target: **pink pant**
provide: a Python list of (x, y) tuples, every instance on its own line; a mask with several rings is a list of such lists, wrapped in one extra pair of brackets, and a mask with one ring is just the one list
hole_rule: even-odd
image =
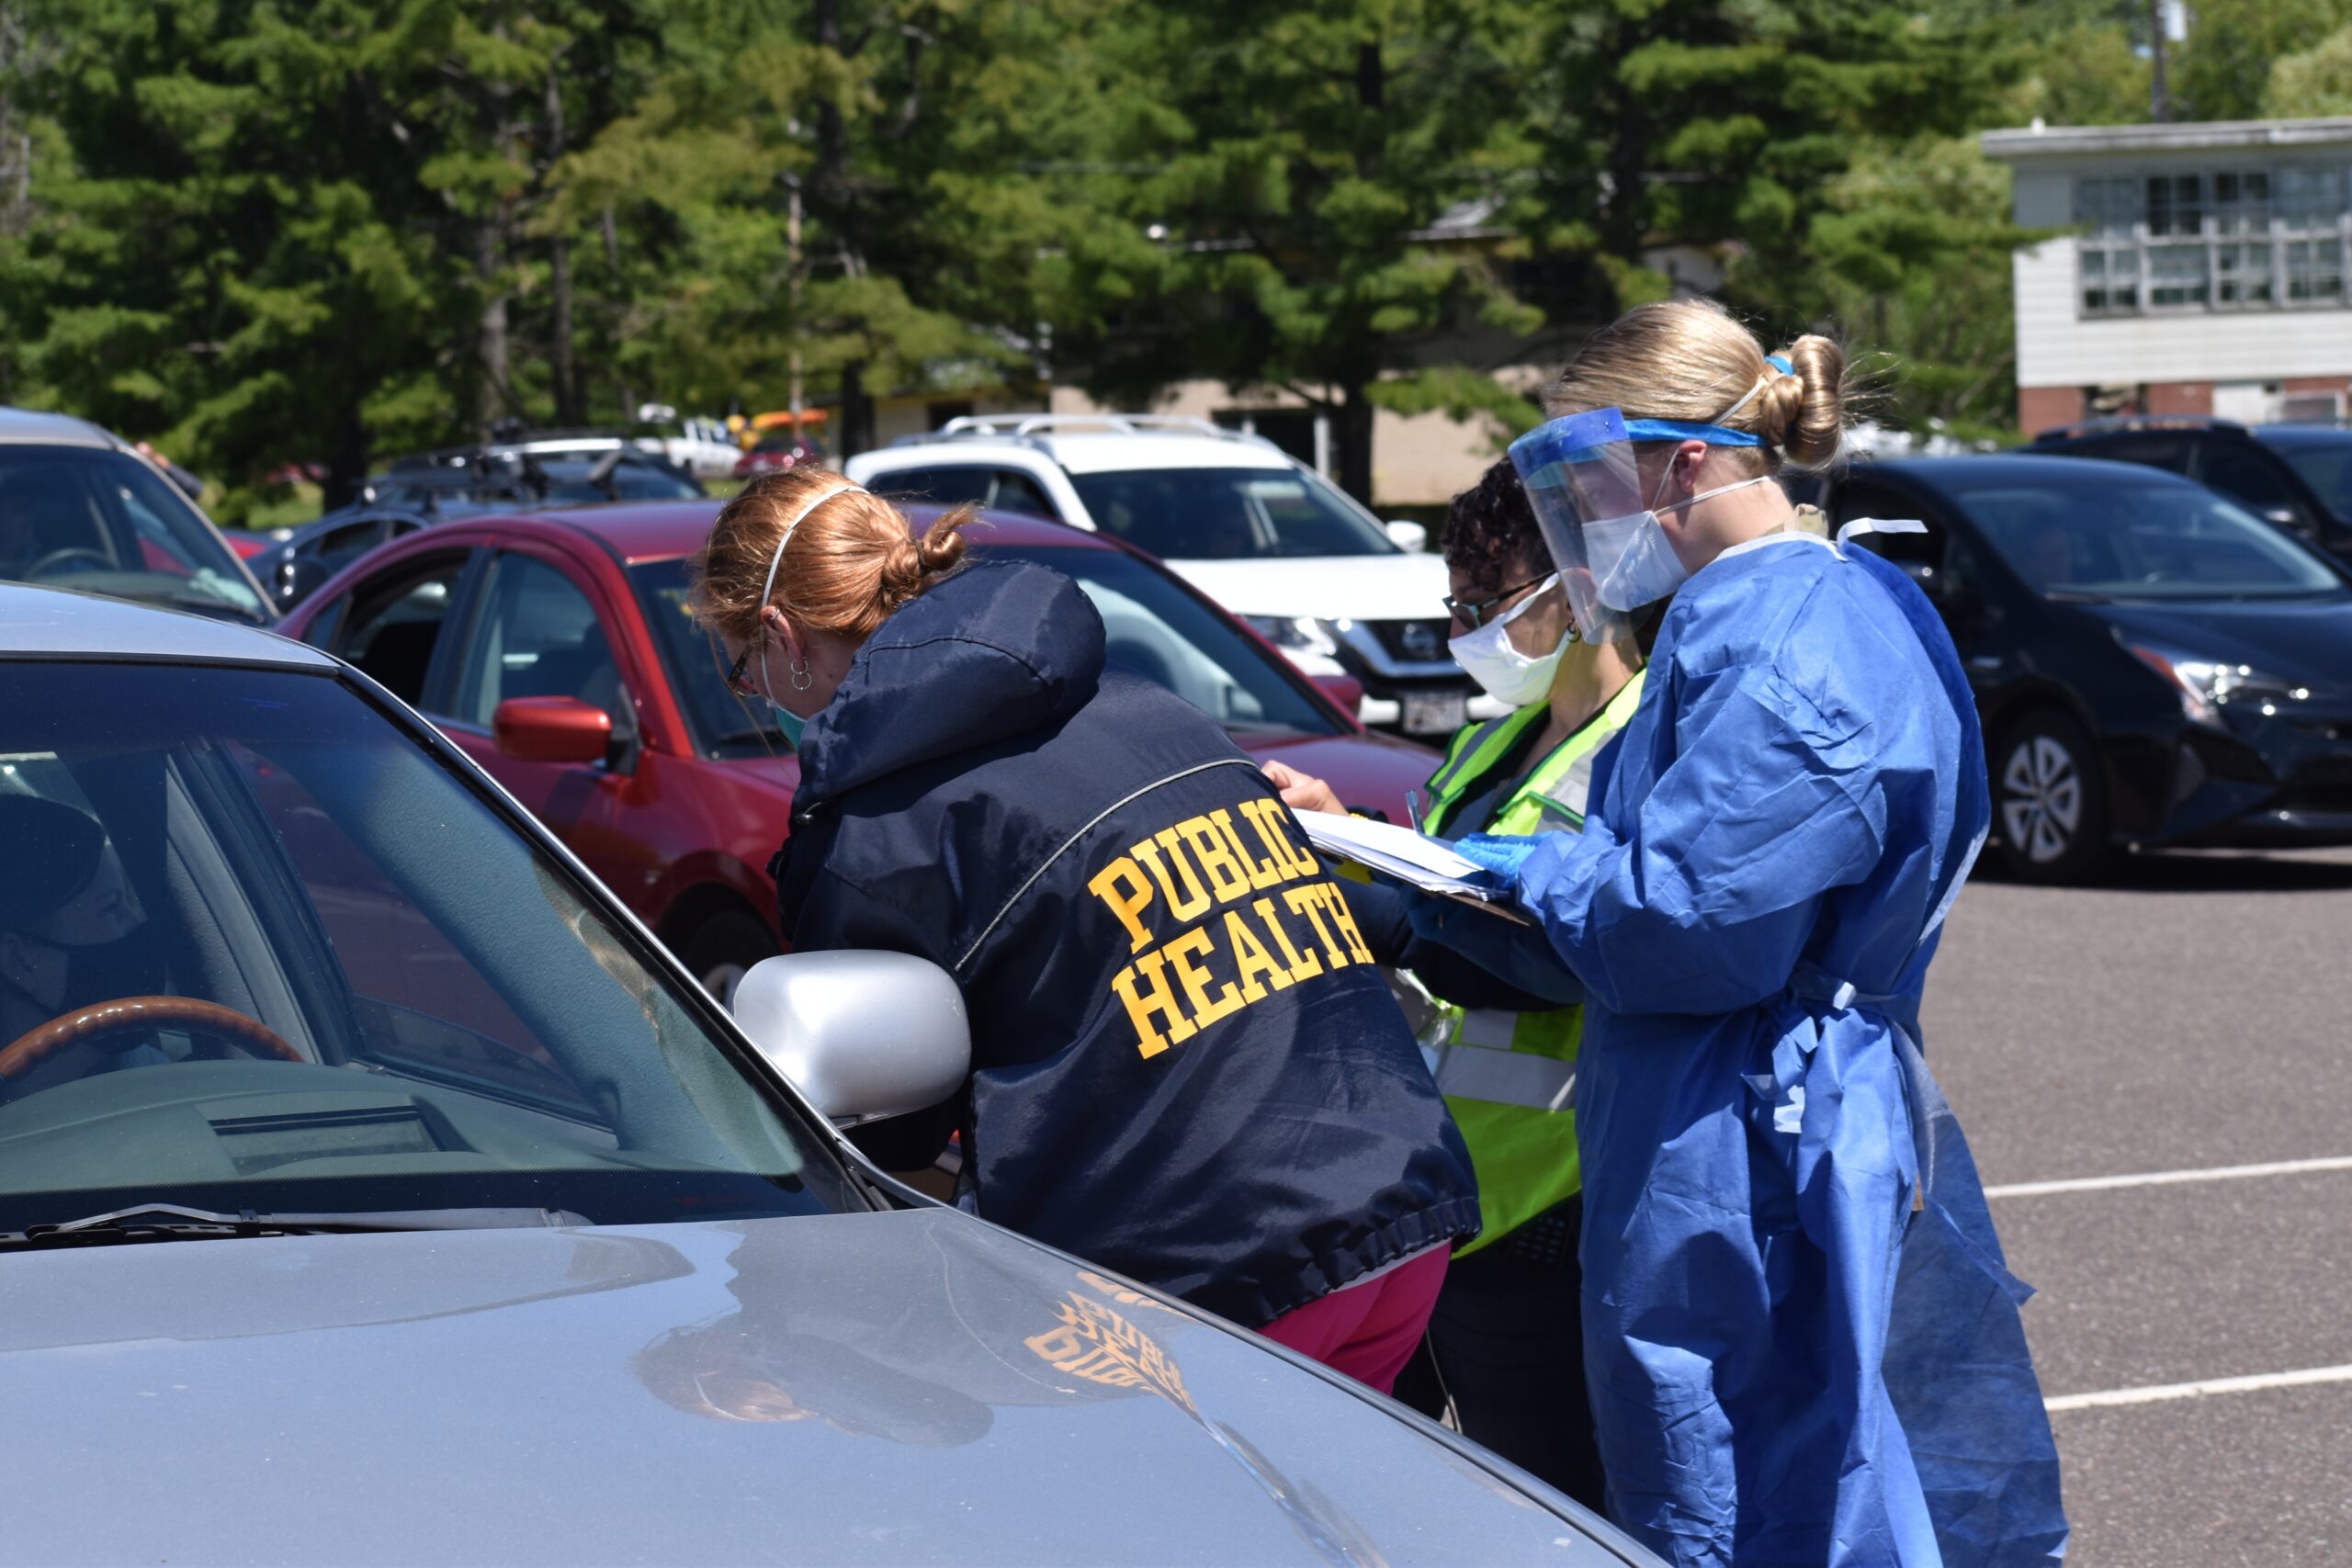
[(1371, 1280), (1342, 1289), (1281, 1315), (1260, 1328), (1262, 1335), (1386, 1394), (1421, 1338), (1435, 1304), (1452, 1251), (1442, 1244)]

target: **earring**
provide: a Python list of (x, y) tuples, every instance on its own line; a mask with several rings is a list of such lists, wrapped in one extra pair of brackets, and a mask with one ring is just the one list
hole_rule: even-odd
[(805, 691), (813, 687), (813, 674), (804, 661), (797, 658), (788, 665), (788, 677), (793, 690)]

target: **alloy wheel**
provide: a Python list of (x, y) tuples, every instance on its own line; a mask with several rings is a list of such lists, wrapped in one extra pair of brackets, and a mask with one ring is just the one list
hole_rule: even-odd
[(2085, 787), (2073, 752), (2059, 740), (2044, 733), (2025, 737), (2012, 750), (2002, 771), (2002, 822), (2007, 843), (2032, 863), (2047, 864), (2066, 854), (2082, 825)]

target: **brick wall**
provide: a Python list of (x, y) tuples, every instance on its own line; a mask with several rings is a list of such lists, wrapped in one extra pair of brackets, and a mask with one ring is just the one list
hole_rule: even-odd
[(2153, 382), (2145, 386), (2143, 412), (2152, 414), (2212, 415), (2213, 408), (2213, 387), (2210, 381)]
[(2022, 388), (2018, 389), (2018, 419), (2020, 431), (2029, 438), (2044, 430), (2072, 423), (2083, 417), (2085, 406), (2082, 389), (2072, 387)]

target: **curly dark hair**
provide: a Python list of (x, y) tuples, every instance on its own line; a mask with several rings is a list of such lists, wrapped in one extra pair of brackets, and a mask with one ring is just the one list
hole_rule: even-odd
[(1475, 487), (1453, 497), (1441, 537), (1441, 550), (1449, 568), (1464, 574), (1479, 591), (1493, 593), (1549, 570), (1549, 552), (1517, 471), (1507, 458), (1490, 466)]

